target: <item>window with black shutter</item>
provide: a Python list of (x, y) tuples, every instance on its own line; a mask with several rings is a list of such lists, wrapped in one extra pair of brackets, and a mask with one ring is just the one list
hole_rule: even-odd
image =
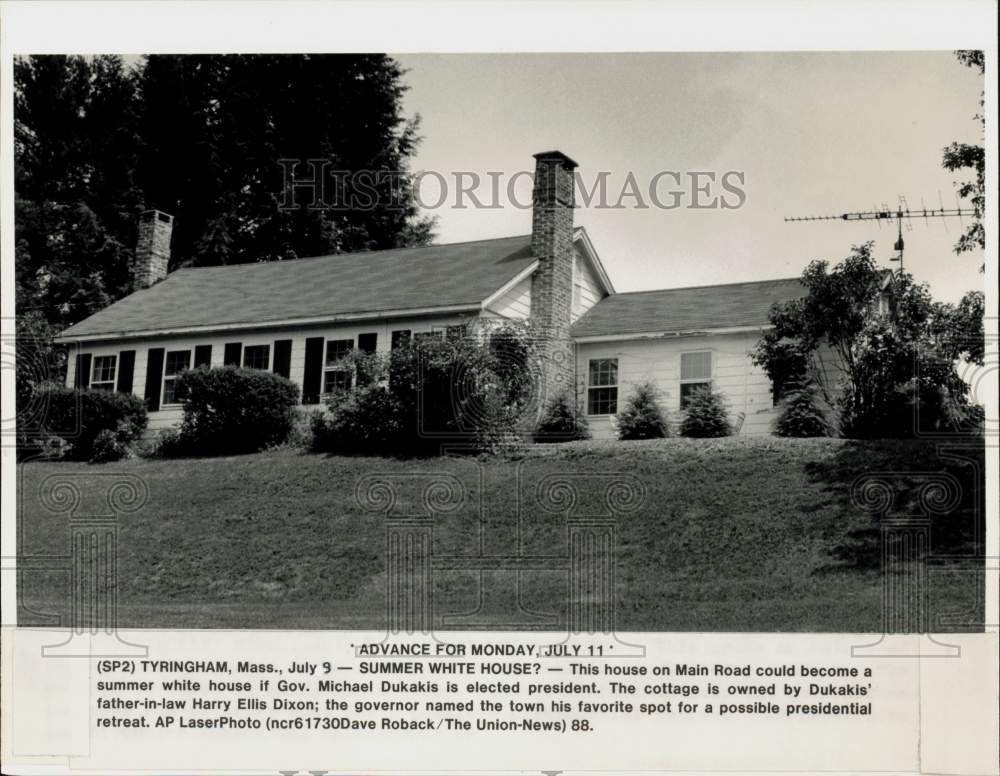
[(89, 386), (92, 358), (91, 354), (77, 354), (75, 361), (74, 387), (81, 388), (86, 388)]
[(319, 337), (306, 338), (303, 380), (302, 387), (302, 404), (318, 404), (320, 396), (323, 368), (324, 337)]
[(367, 354), (372, 354), (376, 352), (377, 346), (377, 333), (363, 333), (358, 335), (358, 350)]
[(165, 348), (152, 348), (147, 351), (147, 365), (144, 395), (148, 411), (158, 411), (160, 407), (163, 367)]
[(212, 347), (209, 343), (208, 345), (199, 345), (194, 348), (194, 368), (203, 367), (211, 367)]
[(234, 342), (232, 343), (226, 343), (224, 347), (224, 365), (229, 366), (240, 366), (242, 358), (242, 344), (239, 342)]
[(392, 332), (391, 337), (391, 349), (394, 350), (401, 346), (404, 346), (408, 344), (411, 338), (411, 330), (397, 330)]
[(117, 383), (117, 391), (121, 393), (131, 394), (133, 390), (133, 380), (136, 351), (132, 350), (119, 352), (119, 357)]
[(291, 355), (292, 343), (292, 339), (276, 340), (274, 343), (273, 368), (273, 372), (286, 378), (290, 378)]

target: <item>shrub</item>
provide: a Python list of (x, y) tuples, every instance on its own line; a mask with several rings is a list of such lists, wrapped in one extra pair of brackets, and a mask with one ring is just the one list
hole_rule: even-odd
[(295, 384), (282, 376), (263, 371), (228, 366), (219, 368), (200, 368), (184, 372), (177, 378), (176, 395), (185, 408), (181, 429), (182, 442), (191, 451), (214, 454), (253, 452), (284, 443), (293, 429), (299, 390)]
[(312, 449), (329, 452), (368, 454), (398, 450), (403, 433), (399, 404), (385, 385), (370, 385), (362, 387), (347, 395), (330, 401), (326, 412), (316, 413), (311, 417)]
[(590, 435), (588, 424), (585, 416), (577, 413), (574, 404), (564, 393), (554, 399), (546, 408), (543, 416), (536, 427), (533, 439), (537, 442), (554, 442), (589, 439)]
[(700, 389), (695, 391), (689, 396), (680, 425), (680, 434), (685, 437), (704, 438), (729, 436), (732, 431), (724, 401), (721, 395), (709, 389)]
[(41, 398), (45, 407), (45, 416), (40, 422), (42, 434), (66, 441), (60, 447), (65, 458), (76, 460), (115, 460), (129, 453), (147, 426), (147, 414), (142, 400), (131, 394), (85, 389), (74, 389), (58, 386), (43, 388)]
[(815, 388), (809, 386), (790, 392), (782, 401), (780, 411), (775, 423), (775, 435), (783, 437), (818, 437), (831, 436), (833, 432), (829, 410), (824, 405)]
[(156, 458), (171, 458), (189, 455), (191, 451), (187, 449), (179, 429), (175, 427), (168, 427), (159, 430), (140, 450), (140, 454), (145, 457)]
[(636, 385), (631, 395), (617, 416), (618, 439), (629, 440), (660, 438), (669, 436), (669, 426), (657, 400), (657, 391), (652, 384), (645, 383)]
[(92, 444), (92, 453), (89, 460), (93, 463), (100, 463), (116, 461), (128, 457), (132, 452), (132, 446), (126, 438), (121, 429), (115, 431), (104, 429), (97, 434)]

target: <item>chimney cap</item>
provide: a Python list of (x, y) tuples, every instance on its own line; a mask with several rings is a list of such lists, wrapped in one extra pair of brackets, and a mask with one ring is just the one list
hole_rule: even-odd
[(152, 220), (155, 218), (166, 223), (171, 223), (173, 219), (173, 216), (161, 211), (154, 209), (147, 209), (140, 214), (140, 220)]
[(547, 162), (552, 161), (559, 162), (565, 168), (571, 170), (575, 169), (578, 165), (575, 161), (560, 151), (556, 150), (541, 152), (533, 155), (538, 162)]

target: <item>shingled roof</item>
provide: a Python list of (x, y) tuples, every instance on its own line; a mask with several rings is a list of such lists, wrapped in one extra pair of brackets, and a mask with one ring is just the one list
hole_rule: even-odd
[(344, 254), (276, 262), (179, 269), (148, 289), (137, 291), (62, 332), (60, 339), (68, 339), (181, 329), (275, 323), (305, 319), (339, 318), (383, 312), (401, 313), (432, 308), (477, 306), (534, 263), (530, 235), (444, 245)]
[(768, 311), (774, 303), (799, 298), (806, 293), (798, 278), (774, 280), (614, 294), (604, 298), (573, 324), (570, 334), (575, 338), (597, 337), (639, 334), (671, 334), (738, 327), (768, 325)]

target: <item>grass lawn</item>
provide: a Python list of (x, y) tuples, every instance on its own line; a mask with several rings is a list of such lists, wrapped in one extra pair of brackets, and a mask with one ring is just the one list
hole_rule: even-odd
[[(149, 501), (138, 511), (122, 515), (118, 524), (118, 620), (122, 627), (383, 628), (385, 624), (386, 515), (362, 507), (355, 489), (365, 476), (382, 473), (396, 491), (390, 517), (421, 514), (428, 482), (446, 477), (457, 496), (434, 520), (434, 556), (501, 555), (566, 556), (566, 516), (539, 507), (540, 482), (553, 474), (574, 484), (577, 514), (602, 514), (607, 484), (621, 474), (640, 481), (646, 493), (638, 508), (616, 519), (616, 630), (878, 632), (883, 625), (880, 533), (877, 519), (850, 506), (850, 484), (863, 473), (892, 472), (899, 513), (916, 513), (922, 472), (949, 472), (961, 484), (958, 507), (933, 523), (931, 550), (937, 558), (929, 573), (930, 614), (965, 613), (964, 623), (935, 630), (977, 630), (982, 619), (982, 564), (967, 560), (982, 555), (982, 447), (962, 452), (973, 462), (939, 456), (934, 442), (735, 439), (590, 443), (531, 447), (521, 460), (347, 458), (284, 450), (239, 457), (158, 461), (141, 459), (103, 465), (33, 462), (22, 465), (19, 491), (21, 624), (53, 624), (44, 616), (69, 613), (68, 574), (43, 558), (69, 554), (69, 519), (46, 509), (40, 495), (56, 475), (68, 477), (82, 492), (79, 514), (105, 512), (104, 493), (116, 473), (133, 473), (148, 485)], [(567, 573), (557, 568), (486, 572), (437, 568), (432, 582), (435, 627), (564, 627), (571, 596)], [(454, 615), (479, 611), (462, 621)]]

